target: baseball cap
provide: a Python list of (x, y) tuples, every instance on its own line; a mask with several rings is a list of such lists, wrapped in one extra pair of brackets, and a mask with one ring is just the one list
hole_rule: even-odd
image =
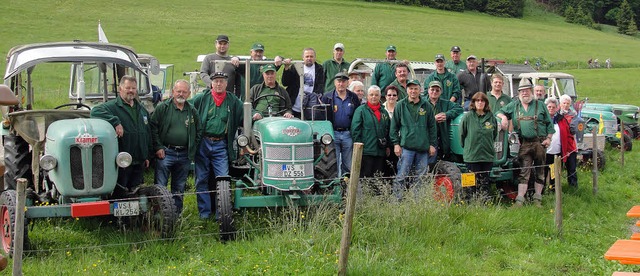
[(460, 52), (461, 50), (459, 46), (453, 46), (450, 51), (453, 52)]
[(466, 60), (476, 59), (478, 58), (474, 55), (471, 55), (467, 57)]
[(436, 62), (438, 60), (443, 60), (444, 62), (445, 58), (443, 54), (437, 54), (435, 57)]
[(348, 75), (343, 72), (341, 72), (337, 73), (334, 77), (334, 81), (335, 79), (339, 79), (348, 80), (349, 79)]
[(429, 81), (428, 87), (432, 87), (436, 86), (442, 88), (441, 83), (440, 81), (435, 80), (430, 82)]
[(263, 73), (270, 71), (276, 71), (276, 68), (274, 64), (267, 64), (260, 67), (260, 72)]
[(395, 53), (396, 49), (396, 46), (392, 45), (388, 45), (390, 46), (387, 46), (386, 51), (394, 51)]
[(226, 79), (228, 78), (227, 74), (226, 74), (222, 72), (216, 72), (210, 76), (211, 80), (219, 78), (223, 78)]
[(411, 80), (407, 81), (407, 88), (410, 85), (416, 85), (420, 86), (420, 82), (419, 81), (414, 79), (415, 80)]
[(336, 43), (333, 48), (334, 50), (337, 49), (342, 49), (344, 52), (345, 47), (344, 49), (344, 44), (340, 43)]
[(253, 51), (259, 50), (264, 51), (264, 45), (260, 43), (254, 43), (251, 48), (251, 50), (255, 50)]
[(222, 41), (229, 42), (229, 39), (227, 35), (218, 35), (216, 39), (216, 41)]

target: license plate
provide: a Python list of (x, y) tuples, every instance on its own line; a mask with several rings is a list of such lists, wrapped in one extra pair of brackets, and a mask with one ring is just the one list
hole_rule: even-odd
[(502, 152), (502, 147), (503, 143), (501, 141), (499, 142), (494, 142), (494, 148), (496, 152)]
[(137, 201), (125, 201), (123, 202), (115, 202), (114, 205), (114, 216), (120, 217), (125, 216), (136, 216), (140, 214), (140, 209), (139, 202)]
[(303, 177), (304, 175), (304, 164), (283, 164), (282, 167), (283, 177)]
[(469, 187), (474, 186), (476, 185), (475, 180), (475, 174), (473, 173), (463, 173), (461, 174), (462, 178), (461, 181), (462, 187)]

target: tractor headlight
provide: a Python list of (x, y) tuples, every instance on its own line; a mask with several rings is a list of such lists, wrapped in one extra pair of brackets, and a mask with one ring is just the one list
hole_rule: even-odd
[(41, 168), (47, 171), (49, 171), (53, 169), (57, 166), (57, 162), (56, 158), (50, 155), (46, 154), (42, 156), (39, 161), (39, 164)]
[(122, 168), (126, 168), (131, 165), (132, 161), (132, 157), (129, 153), (125, 152), (119, 152), (116, 158), (116, 163), (118, 167)]
[(511, 133), (510, 133), (508, 138), (509, 144), (517, 144), (519, 143), (519, 139), (517, 133), (513, 132)]
[(333, 141), (333, 137), (332, 136), (328, 134), (325, 134), (321, 136), (321, 142), (325, 145), (329, 145)]
[(249, 138), (247, 136), (243, 135), (239, 135), (237, 138), (237, 143), (239, 147), (246, 147), (249, 143)]

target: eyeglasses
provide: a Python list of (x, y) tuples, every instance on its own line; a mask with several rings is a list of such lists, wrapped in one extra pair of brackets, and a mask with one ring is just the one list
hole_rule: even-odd
[(473, 103), (478, 102), (486, 102), (483, 100), (472, 100), (472, 102), (475, 102)]
[(385, 96), (392, 97), (397, 97), (397, 95), (393, 94), (388, 94)]

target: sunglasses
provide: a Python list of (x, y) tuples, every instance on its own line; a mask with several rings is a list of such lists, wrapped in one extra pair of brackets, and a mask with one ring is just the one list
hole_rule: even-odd
[(385, 96), (392, 97), (397, 97), (397, 95), (395, 94), (388, 94)]

